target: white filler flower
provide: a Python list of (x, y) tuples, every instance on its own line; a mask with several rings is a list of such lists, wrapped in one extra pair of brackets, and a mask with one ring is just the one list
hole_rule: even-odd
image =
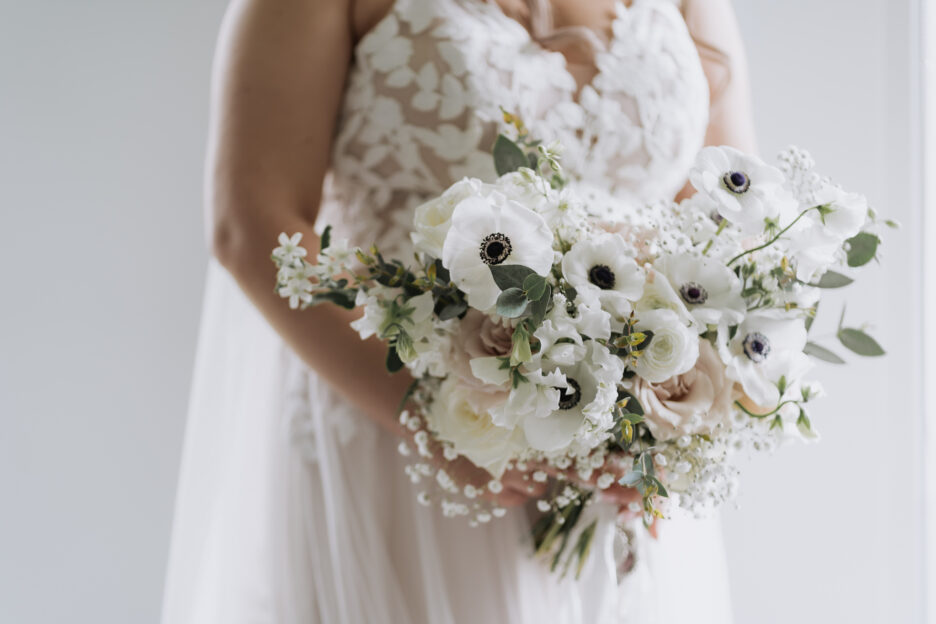
[(452, 280), (467, 295), (468, 303), (477, 310), (488, 311), (494, 306), (500, 291), (491, 274), (490, 267), (497, 265), (524, 265), (540, 275), (546, 275), (551, 268), (554, 256), (552, 248), (553, 235), (541, 216), (498, 193), (493, 193), (486, 197), (471, 196), (457, 205), (452, 214), (451, 227), (445, 239), (442, 252), (443, 265), (450, 270)]
[(803, 321), (780, 310), (751, 311), (721, 355), (727, 366), (726, 372), (728, 376), (741, 384), (746, 395), (759, 406), (769, 409), (777, 405), (781, 398), (777, 385), (782, 377), (786, 378), (787, 385), (792, 386), (810, 366), (809, 358), (803, 352), (808, 336)]
[(625, 240), (617, 234), (604, 233), (576, 243), (562, 259), (562, 270), (565, 278), (585, 301), (599, 299), (603, 308), (613, 316), (620, 318), (626, 316), (631, 310), (630, 302), (639, 299), (643, 290), (645, 277), (643, 272), (630, 255), (630, 251)]
[(660, 383), (678, 375), (685, 373), (694, 366), (699, 355), (698, 334), (687, 326), (674, 310), (664, 309), (645, 311), (640, 315), (636, 328), (643, 332), (652, 332), (650, 343), (642, 352), (637, 360), (636, 371), (639, 376), (652, 383)]
[(765, 230), (765, 220), (777, 218), (784, 204), (795, 200), (783, 190), (784, 177), (780, 169), (765, 164), (762, 160), (726, 146), (718, 147), (710, 146), (702, 149), (690, 174), (690, 182), (701, 193), (705, 194), (715, 202), (719, 214), (730, 222), (740, 227), (745, 234), (759, 234)]
[(694, 318), (703, 328), (707, 325), (717, 325), (723, 320), (730, 325), (738, 324), (743, 319), (746, 309), (745, 303), (741, 296), (741, 283), (736, 274), (721, 262), (706, 257), (690, 254), (662, 255), (654, 264), (655, 268), (666, 277)]

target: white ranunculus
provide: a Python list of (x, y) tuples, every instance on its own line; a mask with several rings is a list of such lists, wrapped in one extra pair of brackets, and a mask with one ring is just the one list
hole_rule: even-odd
[(508, 462), (526, 449), (526, 446), (521, 429), (502, 427), (494, 424), (489, 409), (505, 397), (475, 392), (471, 387), (462, 385), (453, 376), (442, 383), (426, 415), (429, 426), (439, 439), (451, 443), (457, 452), (498, 478), (502, 475)]
[(457, 205), (452, 213), (451, 226), (443, 244), (442, 259), (444, 266), (449, 269), (453, 281), (466, 294), (469, 304), (478, 310), (487, 311), (493, 308), (501, 291), (494, 280), (489, 267), (496, 265), (524, 265), (540, 275), (547, 275), (552, 266), (554, 254), (552, 248), (553, 236), (544, 220), (536, 213), (495, 191), (486, 197), (471, 196)]
[(607, 348), (593, 341), (588, 341), (584, 358), (571, 365), (557, 366), (544, 361), (544, 370), (554, 369), (566, 378), (558, 387), (558, 408), (550, 412), (538, 411), (528, 413), (523, 419), (522, 424), (527, 441), (532, 448), (545, 452), (555, 452), (567, 448), (577, 436), (587, 422), (597, 429), (605, 430), (612, 425), (612, 413), (617, 394), (617, 385), (623, 376), (624, 366), (620, 359), (610, 354)]
[(784, 177), (780, 170), (768, 165), (758, 158), (743, 153), (733, 148), (725, 146), (719, 147), (710, 146), (702, 149), (690, 174), (690, 181), (695, 188), (709, 197), (716, 203), (718, 212), (721, 216), (739, 227), (747, 234), (759, 234), (765, 230), (765, 220), (778, 218), (784, 204), (796, 201), (783, 187)]
[(744, 317), (746, 306), (741, 294), (741, 282), (734, 272), (723, 263), (706, 257), (690, 254), (662, 255), (654, 264), (655, 268), (667, 278), (670, 284), (703, 330), (708, 325), (717, 325), (723, 320), (730, 325), (739, 323)]
[(596, 299), (600, 301), (602, 308), (618, 320), (624, 318), (631, 312), (631, 302), (640, 298), (644, 285), (644, 273), (631, 256), (631, 251), (622, 237), (616, 234), (604, 233), (578, 242), (564, 255), (562, 262), (562, 269), (564, 277), (586, 301)]
[(637, 358), (636, 373), (648, 382), (659, 383), (686, 372), (694, 366), (699, 355), (698, 337), (697, 332), (687, 326), (677, 313), (668, 309), (658, 309), (644, 312), (638, 318), (636, 328), (640, 331), (652, 331), (650, 343)]
[(485, 194), (484, 184), (479, 180), (470, 178), (465, 178), (450, 187), (440, 196), (420, 205), (415, 209), (414, 224), (415, 231), (410, 235), (417, 250), (421, 251), (434, 258), (441, 258), (443, 244), (451, 224), (451, 216), (456, 205), (466, 198)]
[(791, 388), (811, 365), (809, 358), (803, 352), (807, 338), (807, 333), (802, 319), (791, 315), (781, 310), (764, 310), (751, 312), (737, 330), (733, 338), (726, 343), (725, 328), (720, 328), (721, 355), (726, 364), (726, 374), (732, 379), (740, 383), (746, 395), (757, 405), (771, 410), (781, 400), (777, 385), (783, 376)]

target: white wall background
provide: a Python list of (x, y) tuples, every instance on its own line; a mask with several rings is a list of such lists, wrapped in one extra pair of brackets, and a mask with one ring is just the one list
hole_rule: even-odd
[[(204, 261), (200, 190), (211, 49), (225, 1), (0, 0), (0, 318), (0, 622), (153, 623), (157, 621), (200, 300)], [(870, 321), (891, 355), (885, 360), (857, 361), (846, 368), (820, 367), (829, 393), (814, 421), (825, 437), (820, 446), (787, 448), (774, 458), (755, 461), (746, 475), (740, 510), (726, 512), (726, 531), (738, 623), (837, 622), (922, 622), (919, 327), (920, 323), (919, 226), (911, 145), (919, 130), (913, 127), (910, 0), (746, 0), (736, 3), (750, 56), (762, 150), (769, 155), (790, 142), (809, 148), (822, 168), (847, 186), (867, 192), (876, 206), (906, 225), (886, 239), (884, 268), (871, 268), (861, 285), (848, 291), (850, 323)], [(819, 335), (832, 330), (839, 305), (829, 301), (815, 328)]]

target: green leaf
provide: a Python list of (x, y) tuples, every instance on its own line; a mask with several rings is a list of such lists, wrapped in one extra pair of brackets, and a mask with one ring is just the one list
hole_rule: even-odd
[(516, 318), (522, 315), (525, 311), (529, 302), (523, 292), (520, 288), (513, 287), (505, 290), (498, 296), (496, 303), (496, 309), (498, 314), (507, 318)]
[(849, 277), (834, 271), (828, 271), (823, 274), (817, 283), (809, 285), (820, 288), (829, 289), (840, 288), (851, 284), (854, 280)]
[(331, 225), (327, 225), (324, 229), (320, 238), (320, 251), (325, 251), (330, 245), (332, 227)]
[(618, 482), (621, 485), (628, 487), (633, 487), (645, 477), (642, 473), (635, 470), (632, 470), (622, 477)]
[(849, 245), (849, 249), (847, 253), (847, 264), (851, 267), (857, 267), (865, 265), (873, 259), (876, 253), (880, 241), (879, 237), (871, 233), (866, 232), (862, 232), (846, 241)]
[(545, 292), (547, 286), (546, 279), (534, 273), (525, 278), (521, 289), (526, 293), (526, 297), (531, 301), (536, 301), (540, 299)]
[(859, 355), (866, 356), (880, 356), (885, 354), (883, 348), (870, 336), (861, 330), (852, 328), (843, 328), (839, 330), (837, 335), (840, 341), (845, 347)]
[(776, 385), (778, 390), (781, 397), (785, 394), (787, 386), (787, 380), (785, 376), (786, 375), (782, 375)]
[(502, 265), (493, 265), (489, 267), (495, 282), (502, 291), (512, 288), (522, 289), (525, 279), (532, 275), (537, 275), (534, 271), (526, 266), (514, 264), (508, 265), (500, 264)]
[(440, 320), (449, 320), (460, 316), (467, 310), (468, 306), (465, 301), (458, 301), (456, 302), (448, 303), (440, 309), (437, 315)]
[(498, 177), (517, 170), (522, 167), (527, 167), (529, 163), (522, 149), (515, 143), (504, 135), (499, 133), (494, 145), (493, 154), (495, 167)]
[(844, 364), (846, 360), (844, 360), (836, 354), (828, 349), (812, 342), (807, 342), (803, 351), (808, 355), (827, 362), (837, 364)]
[(345, 289), (343, 290), (335, 290), (313, 294), (310, 304), (315, 305), (326, 302), (332, 303), (346, 309), (352, 309), (356, 307), (355, 304), (357, 289)]
[(626, 409), (630, 412), (642, 416), (645, 414), (644, 410), (638, 400), (630, 393), (621, 389), (618, 393), (617, 402), (620, 402), (627, 398)]
[(549, 305), (552, 300), (552, 287), (547, 284), (543, 293), (540, 298), (532, 302), (530, 306), (530, 311), (531, 315), (529, 321), (532, 327), (532, 331), (539, 327), (543, 322), (548, 311)]
[(386, 368), (391, 373), (395, 373), (402, 369), (404, 365), (402, 361), (399, 357), (394, 346), (390, 346), (388, 352), (386, 360)]

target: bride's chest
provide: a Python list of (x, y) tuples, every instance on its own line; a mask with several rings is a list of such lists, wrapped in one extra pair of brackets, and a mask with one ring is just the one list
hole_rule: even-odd
[(489, 179), (494, 175), (489, 149), (503, 125), (503, 111), (519, 115), (535, 137), (562, 142), (567, 173), (577, 179), (645, 198), (649, 192), (668, 193), (679, 189), (691, 158), (701, 144), (707, 122), (708, 92), (695, 47), (672, 0), (636, 0), (629, 8), (618, 3), (610, 44), (596, 55), (596, 74), (585, 86), (577, 84), (564, 55), (538, 45), (522, 25), (503, 14), (497, 5), (477, 0), (397, 0), (391, 10), (356, 46), (334, 148), (334, 172), (356, 184), (417, 193), (436, 193), (465, 175)]

